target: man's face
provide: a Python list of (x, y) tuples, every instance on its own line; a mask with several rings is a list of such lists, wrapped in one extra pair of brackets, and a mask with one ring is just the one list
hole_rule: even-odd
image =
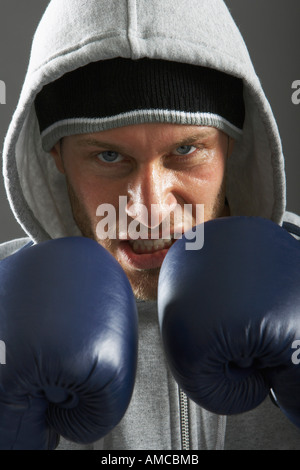
[[(233, 141), (221, 131), (211, 127), (205, 127), (155, 123), (133, 125), (90, 134), (77, 135), (66, 137), (55, 146), (52, 151), (58, 170), (65, 175), (74, 218), (83, 235), (95, 239), (109, 251), (120, 263), (127, 275), (136, 296), (142, 299), (156, 299), (158, 279), (161, 264), (173, 240), (151, 240), (151, 231), (155, 225), (161, 236), (163, 221), (169, 216), (171, 238), (173, 233), (180, 233), (196, 224), (196, 204), (204, 204), (204, 221), (229, 214), (225, 202), (225, 173), (226, 161), (232, 150)], [(99, 239), (97, 227), (101, 218), (97, 209), (102, 204), (112, 205), (116, 210), (116, 237), (109, 239)], [(129, 232), (121, 235), (118, 229), (121, 224), (120, 196), (126, 197), (125, 217), (127, 228), (137, 217), (140, 224), (148, 233), (148, 240), (133, 241)], [(184, 221), (174, 217), (172, 211), (175, 206), (183, 208), (189, 203), (193, 208), (190, 227), (184, 226)], [(148, 211), (149, 216), (142, 215), (136, 210), (142, 206)], [(151, 219), (151, 212), (155, 209), (155, 217)]]

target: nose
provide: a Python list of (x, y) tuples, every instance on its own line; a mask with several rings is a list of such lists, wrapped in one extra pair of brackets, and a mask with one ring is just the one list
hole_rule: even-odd
[(173, 192), (174, 188), (172, 179), (166, 170), (159, 166), (150, 164), (145, 167), (141, 168), (129, 184), (128, 193), (128, 202), (126, 208), (126, 214), (146, 227), (153, 229), (161, 224), (163, 220), (167, 218), (170, 213), (175, 210), (177, 204), (177, 200)]

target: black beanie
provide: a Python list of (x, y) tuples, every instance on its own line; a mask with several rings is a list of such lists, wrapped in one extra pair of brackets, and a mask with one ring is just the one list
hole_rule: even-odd
[(245, 112), (243, 97), (243, 85), (242, 80), (214, 69), (188, 64), (155, 59), (144, 59), (134, 60), (123, 58), (117, 58), (91, 63), (66, 74), (57, 80), (45, 86), (37, 96), (35, 102), (35, 107), (41, 134), (44, 151), (50, 151), (57, 141), (64, 136), (85, 133), (90, 133), (133, 124), (157, 122), (191, 125), (214, 126), (236, 139), (241, 136)]

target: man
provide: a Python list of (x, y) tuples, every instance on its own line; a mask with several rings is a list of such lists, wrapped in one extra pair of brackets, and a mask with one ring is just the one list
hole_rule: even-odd
[[(243, 41), (224, 3), (218, 0), (160, 1), (115, 1), (52, 0), (38, 28), (33, 44), (30, 65), (18, 107), (7, 135), (4, 148), (4, 172), (7, 190), (13, 212), (30, 238), (9, 242), (1, 247), (3, 259), (32, 240), (37, 244), (46, 240), (77, 235), (92, 238), (105, 247), (118, 261), (127, 275), (136, 298), (139, 312), (139, 360), (134, 392), (126, 415), (106, 437), (84, 448), (105, 449), (179, 449), (184, 447), (184, 411), (188, 413), (188, 443), (192, 449), (299, 448), (299, 431), (268, 398), (255, 410), (228, 418), (205, 410), (186, 398), (176, 384), (168, 367), (161, 344), (156, 308), (157, 288), (161, 265), (178, 232), (182, 232), (198, 223), (195, 206), (204, 204), (204, 220), (236, 216), (260, 216), (280, 225), (285, 221), (296, 232), (300, 223), (296, 215), (285, 212), (285, 179), (280, 139), (272, 113), (253, 68)], [(113, 207), (117, 213), (115, 237), (106, 237), (99, 225), (105, 214), (100, 210), (103, 204)], [(121, 214), (127, 225), (137, 218), (148, 234), (140, 242), (120, 230)], [(176, 207), (184, 208), (188, 204), (193, 207), (188, 227), (183, 217), (176, 219), (173, 212)], [(170, 237), (163, 237), (161, 230), (162, 222), (170, 215)], [(61, 438), (60, 448), (81, 448)], [(159, 227), (158, 240), (149, 236), (155, 227)], [(121, 197), (127, 198), (120, 213)], [(147, 209), (147, 215), (140, 212), (141, 206)]]

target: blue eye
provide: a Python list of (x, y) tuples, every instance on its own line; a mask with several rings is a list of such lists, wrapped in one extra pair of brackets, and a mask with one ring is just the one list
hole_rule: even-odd
[(112, 151), (103, 151), (97, 155), (100, 160), (106, 163), (116, 163), (122, 161), (123, 157), (118, 152)]
[(185, 145), (178, 147), (175, 152), (176, 155), (187, 155), (191, 153), (193, 153), (196, 148), (194, 146), (188, 145)]

